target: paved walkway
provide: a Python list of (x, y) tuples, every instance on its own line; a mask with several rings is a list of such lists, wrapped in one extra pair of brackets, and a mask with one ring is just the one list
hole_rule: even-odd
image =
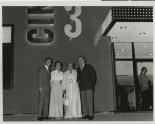
[[(97, 113), (96, 112), (95, 117), (93, 121), (153, 121), (153, 112), (127, 112), (129, 113), (125, 112), (127, 113)], [(19, 114), (15, 115), (4, 115), (4, 121), (37, 121), (36, 118), (37, 120), (37, 115), (35, 114)], [(89, 121), (86, 119), (60, 119), (62, 120), (58, 120), (61, 121)], [(44, 120), (47, 121), (58, 121), (54, 119), (50, 119), (48, 120)]]

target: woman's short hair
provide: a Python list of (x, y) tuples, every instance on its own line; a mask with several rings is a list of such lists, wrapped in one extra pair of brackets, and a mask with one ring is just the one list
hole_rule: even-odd
[(69, 64), (72, 64), (72, 67), (75, 68), (75, 63), (73, 61), (69, 61), (67, 64), (69, 67)]
[(55, 61), (54, 66), (55, 68), (58, 62), (61, 66), (62, 69), (63, 63), (60, 61)]
[(147, 72), (147, 68), (146, 67), (142, 67), (141, 70), (141, 71), (146, 70)]

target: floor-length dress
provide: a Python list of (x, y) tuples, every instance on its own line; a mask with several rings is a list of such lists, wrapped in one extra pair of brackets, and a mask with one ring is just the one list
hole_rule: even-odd
[(49, 117), (63, 117), (63, 88), (62, 84), (63, 76), (63, 72), (59, 72), (56, 70), (55, 70), (51, 72), (51, 91), (50, 98), (49, 113)]
[(66, 71), (64, 74), (64, 82), (66, 83), (63, 83), (67, 93), (66, 94), (66, 99), (67, 99), (69, 104), (68, 104), (65, 114), (65, 118), (75, 118), (82, 117), (81, 108), (81, 104), (80, 95), (79, 88), (77, 82), (77, 74), (76, 70), (72, 70), (71, 74), (69, 71)]

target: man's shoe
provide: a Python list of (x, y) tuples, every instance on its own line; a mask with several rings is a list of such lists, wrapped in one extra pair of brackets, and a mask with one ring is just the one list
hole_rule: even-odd
[(38, 117), (37, 119), (38, 121), (42, 121), (44, 119), (42, 117)]
[(44, 117), (43, 119), (48, 120), (49, 118), (48, 117)]
[(88, 116), (89, 121), (90, 120), (93, 120), (95, 118), (92, 116)]
[(88, 118), (88, 116), (83, 116), (82, 119), (84, 119)]

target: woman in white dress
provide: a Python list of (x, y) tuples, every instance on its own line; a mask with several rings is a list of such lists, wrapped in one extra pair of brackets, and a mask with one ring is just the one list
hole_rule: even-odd
[(77, 118), (82, 117), (81, 108), (80, 94), (79, 89), (77, 82), (77, 74), (76, 70), (73, 69), (73, 64), (74, 63), (70, 62), (68, 64), (68, 69), (64, 74), (64, 76), (63, 85), (66, 91), (66, 99), (68, 102), (68, 104), (65, 111), (65, 118)]
[(63, 76), (63, 72), (61, 71), (62, 63), (60, 61), (56, 61), (58, 62), (55, 62), (55, 68), (56, 68), (55, 70), (51, 72), (51, 91), (50, 98), (49, 113), (49, 117), (55, 117), (57, 119), (61, 119), (63, 116), (63, 88), (62, 84)]

